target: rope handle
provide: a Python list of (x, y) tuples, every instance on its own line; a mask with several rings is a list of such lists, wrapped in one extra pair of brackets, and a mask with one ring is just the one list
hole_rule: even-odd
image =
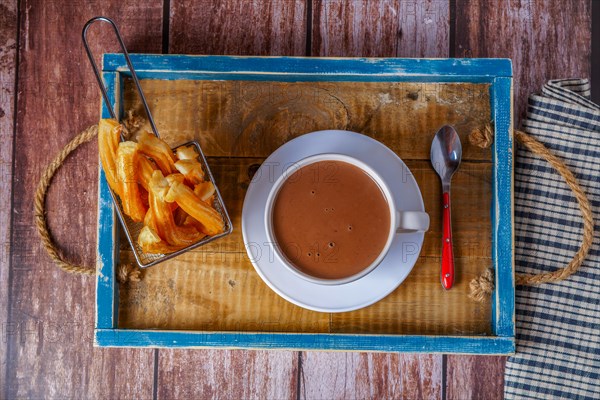
[[(72, 274), (95, 275), (96, 269), (92, 267), (74, 264), (67, 261), (63, 258), (54, 242), (48, 227), (46, 219), (45, 200), (46, 202), (47, 192), (52, 182), (53, 177), (63, 164), (66, 158), (76, 149), (81, 145), (90, 141), (98, 135), (98, 125), (93, 125), (82, 131), (63, 148), (47, 167), (39, 181), (34, 198), (34, 221), (41, 239), (43, 245), (53, 262), (64, 271)], [(117, 279), (123, 283), (129, 281), (140, 281), (140, 270), (129, 264), (120, 264), (117, 273)]]
[[(585, 259), (593, 243), (594, 229), (593, 213), (589, 200), (574, 176), (562, 160), (555, 155), (539, 141), (522, 131), (515, 130), (514, 135), (517, 141), (533, 153), (545, 159), (563, 178), (572, 191), (578, 203), (583, 219), (583, 229), (581, 246), (567, 265), (554, 271), (537, 274), (516, 274), (515, 280), (517, 285), (536, 285), (564, 280), (576, 272)], [(494, 281), (493, 270), (487, 268), (484, 273), (470, 282), (470, 292), (469, 297), (478, 302), (484, 301), (494, 291)], [(482, 130), (474, 130), (469, 137), (471, 144), (483, 148), (489, 147), (493, 141), (493, 133), (490, 125), (486, 125)]]
[[(541, 143), (532, 137), (517, 129), (514, 134), (517, 141), (549, 162), (553, 168), (559, 172), (573, 192), (578, 202), (583, 218), (584, 225), (582, 243), (579, 249), (568, 265), (555, 271), (538, 274), (516, 274), (516, 285), (533, 285), (564, 280), (578, 270), (590, 250), (593, 241), (594, 231), (593, 213), (588, 199), (572, 173), (564, 163)], [(55, 244), (49, 231), (46, 219), (45, 202), (48, 189), (55, 174), (70, 154), (81, 145), (90, 141), (98, 135), (98, 125), (93, 125), (81, 132), (63, 148), (45, 170), (39, 182), (35, 193), (34, 204), (34, 215), (35, 223), (43, 245), (50, 257), (57, 266), (66, 272), (89, 275), (95, 275), (95, 268), (70, 263), (64, 260)], [(494, 291), (494, 278), (492, 269), (487, 269), (481, 276), (472, 280), (470, 284), (470, 297), (477, 301), (482, 301)], [(489, 147), (493, 141), (493, 134), (491, 126), (487, 125), (483, 130), (474, 130), (469, 137), (469, 141), (474, 145), (484, 148)], [(129, 264), (123, 264), (118, 267), (117, 277), (120, 282), (135, 281), (140, 281), (140, 270)]]

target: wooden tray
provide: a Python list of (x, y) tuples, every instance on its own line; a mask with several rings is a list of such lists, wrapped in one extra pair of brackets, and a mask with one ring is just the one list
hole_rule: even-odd
[[(344, 59), (136, 55), (132, 58), (162, 137), (172, 146), (194, 139), (200, 142), (230, 213), (235, 230), (232, 235), (144, 271), (142, 282), (119, 285), (114, 276), (117, 263), (136, 263), (126, 241), (119, 242), (119, 229), (103, 174), (99, 185), (99, 273), (97, 281), (97, 321), (95, 340), (97, 346), (274, 348), (503, 354), (514, 352), (514, 297), (512, 179), (512, 70), (510, 60), (492, 59), (419, 60), (415, 59)], [(308, 311), (283, 300), (263, 283), (247, 258), (241, 234), (241, 213), (244, 196), (253, 173), (267, 156), (285, 142), (301, 134), (322, 129), (344, 129), (368, 134), (387, 145), (405, 161), (419, 184), (432, 222), (418, 262), (407, 279), (396, 291), (378, 303), (358, 311), (333, 314)], [(455, 125), (463, 143), (463, 164), (453, 179), (453, 225), (457, 274), (455, 288), (446, 292), (439, 283), (441, 244), (440, 183), (428, 160), (432, 136), (443, 123)], [(106, 54), (103, 71), (116, 110), (144, 115), (121, 54)], [(477, 303), (468, 298), (469, 282), (489, 267), (496, 269), (496, 290), (489, 302)], [(468, 132), (492, 121), (497, 139), (491, 151), (471, 146), (467, 139)]]

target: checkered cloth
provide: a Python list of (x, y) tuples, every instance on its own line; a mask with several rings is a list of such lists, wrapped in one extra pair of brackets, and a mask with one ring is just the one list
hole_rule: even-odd
[[(505, 375), (505, 398), (510, 399), (544, 398), (600, 399), (600, 229), (596, 223), (594, 243), (587, 258), (577, 273), (564, 281), (532, 287), (518, 287), (516, 293), (517, 354), (508, 360)], [(536, 273), (552, 271), (567, 264), (581, 244), (582, 220), (578, 205), (568, 186), (547, 162), (522, 147), (517, 152), (515, 171), (515, 255), (517, 273)], [(565, 162), (574, 174), (591, 202), (595, 221), (600, 221), (600, 107), (589, 100), (590, 86), (587, 79), (550, 80), (543, 88), (542, 95), (530, 95), (527, 116), (522, 129), (543, 143)]]

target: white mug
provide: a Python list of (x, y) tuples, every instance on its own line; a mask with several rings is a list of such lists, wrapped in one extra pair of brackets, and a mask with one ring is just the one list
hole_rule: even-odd
[[(331, 153), (324, 153), (307, 157), (289, 166), (275, 182), (268, 196), (265, 211), (265, 224), (268, 241), (275, 255), (287, 269), (301, 278), (314, 283), (325, 285), (338, 285), (348, 283), (364, 277), (376, 268), (384, 258), (388, 252), (396, 235), (405, 233), (424, 232), (428, 230), (430, 221), (427, 213), (420, 211), (402, 210), (395, 203), (389, 187), (377, 173), (365, 163), (355, 158), (343, 154)], [(320, 161), (339, 161), (349, 163), (363, 170), (379, 187), (384, 195), (390, 211), (390, 228), (386, 243), (379, 255), (370, 265), (358, 273), (351, 276), (337, 279), (328, 279), (315, 277), (305, 273), (295, 267), (281, 252), (273, 232), (273, 225), (272, 216), (274, 203), (278, 193), (283, 184), (293, 173), (306, 166)]]

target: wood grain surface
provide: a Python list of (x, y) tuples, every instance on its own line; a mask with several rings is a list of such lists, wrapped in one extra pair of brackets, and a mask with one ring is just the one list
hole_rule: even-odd
[(290, 351), (209, 350), (160, 350), (158, 369), (160, 373), (157, 378), (157, 399), (263, 399), (297, 399), (298, 353)]
[[(486, 269), (491, 261), (491, 223), (489, 209), (491, 201), (491, 153), (469, 144), (466, 134), (491, 119), (488, 85), (475, 84), (352, 83), (339, 82), (334, 85), (324, 83), (174, 81), (143, 80), (142, 85), (147, 97), (151, 99), (151, 108), (162, 137), (172, 146), (195, 139), (200, 141), (235, 227), (240, 227), (243, 201), (250, 180), (267, 179), (249, 173), (263, 158), (285, 142), (306, 132), (334, 127), (358, 131), (380, 140), (403, 158), (409, 168), (402, 179), (412, 175), (420, 186), (431, 221), (419, 259), (407, 282), (385, 299), (365, 309), (347, 313), (327, 315), (304, 310), (283, 300), (265, 285), (255, 273), (247, 257), (240, 228), (226, 238), (146, 271), (142, 282), (123, 285), (120, 291), (119, 326), (130, 328), (190, 329), (199, 330), (244, 330), (306, 332), (437, 334), (490, 334), (490, 304), (465, 301), (469, 292), (468, 282)], [(438, 280), (441, 249), (440, 183), (428, 160), (431, 138), (436, 129), (449, 121), (457, 127), (464, 143), (464, 161), (454, 180), (454, 222), (457, 271), (456, 285), (452, 291), (443, 291)], [(131, 80), (125, 83), (124, 108), (142, 115), (141, 104)], [(124, 241), (120, 262), (133, 262), (132, 256)], [(147, 123), (140, 128), (150, 130)]]
[(511, 58), (513, 62), (515, 112), (515, 128), (519, 127), (521, 118), (525, 117), (527, 98), (531, 93), (539, 93), (543, 84), (550, 79), (577, 77), (590, 77), (591, 69), (591, 0), (502, 1), (494, 2), (475, 0), (456, 0), (456, 28), (455, 57), (500, 57)]
[[(147, 97), (153, 99), (150, 108), (162, 136), (173, 146), (192, 140), (198, 140), (206, 156), (249, 157), (266, 157), (286, 142), (302, 134), (318, 130), (335, 129), (350, 130), (368, 135), (386, 144), (404, 160), (429, 160), (432, 137), (443, 123), (455, 125), (463, 144), (463, 161), (491, 161), (491, 151), (471, 145), (467, 138), (471, 131), (488, 123), (490, 118), (490, 103), (488, 84), (450, 83), (363, 82), (312, 82), (234, 81), (142, 80), (142, 86)], [(132, 80), (126, 80), (124, 103), (127, 110), (131, 110), (143, 117), (144, 112)], [(150, 130), (147, 123), (141, 128)]]
[(273, 0), (235, 1), (228, 0), (206, 1), (183, 0), (170, 2), (169, 54), (207, 54), (284, 56), (305, 55), (306, 43), (306, 17), (307, 9), (305, 1)]
[[(495, 357), (304, 352), (202, 351), (92, 349), (94, 280), (65, 274), (55, 269), (40, 246), (32, 224), (31, 198), (37, 180), (48, 161), (76, 132), (97, 120), (99, 94), (80, 46), (79, 32), (86, 19), (99, 14), (111, 15), (119, 24), (131, 51), (222, 54), (343, 56), (472, 57), (512, 57), (515, 71), (516, 126), (523, 115), (528, 93), (537, 91), (545, 79), (572, 76), (588, 77), (591, 70), (591, 0), (563, 0), (489, 2), (474, 0), (389, 0), (235, 1), (154, 1), (138, 3), (109, 0), (65, 4), (56, 0), (4, 1), (0, 7), (0, 243), (0, 310), (3, 339), (0, 352), (0, 398), (416, 398), (489, 399), (502, 398), (504, 358)], [(96, 145), (92, 144), (80, 149), (59, 174), (49, 196), (49, 217), (52, 230), (69, 258), (93, 264), (95, 247)], [(17, 129), (14, 169), (12, 163), (12, 127)], [(93, 43), (109, 36), (93, 35)], [(18, 75), (13, 67), (18, 52)], [(10, 228), (12, 242), (6, 240)]]
[[(9, 269), (12, 203), (12, 175), (14, 120), (14, 113), (16, 66), (17, 38), (18, 34), (17, 1), (5, 1), (0, 6), (0, 316), (5, 317), (8, 312), (8, 297)], [(0, 353), (0, 388), (7, 387), (6, 376), (7, 358), (4, 349)], [(3, 327), (7, 327), (6, 320), (2, 318)], [(2, 329), (2, 336), (5, 337), (5, 329)]]
[(303, 352), (301, 356), (299, 394), (299, 399), (442, 399), (441, 379), (442, 369), (441, 356), (431, 355), (326, 352)]
[(449, 49), (448, 43), (449, 31), (449, 5), (447, 1), (433, 0), (417, 1), (395, 0), (372, 1), (362, 0), (351, 1), (337, 0), (313, 0), (312, 56), (377, 57), (447, 57)]
[(477, 399), (499, 399), (503, 398), (503, 389), (504, 379), (503, 372), (505, 365), (505, 357), (483, 356), (461, 356), (447, 355), (447, 377), (446, 375), (447, 386), (446, 392), (448, 400)]
[[(154, 350), (94, 349), (93, 342), (95, 282), (88, 277), (65, 274), (54, 266), (41, 246), (33, 221), (32, 198), (34, 189), (43, 170), (55, 154), (80, 130), (94, 123), (98, 117), (99, 94), (81, 45), (80, 32), (84, 23), (94, 15), (105, 14), (114, 16), (132, 50), (150, 52), (160, 50), (162, 2), (88, 2), (67, 7), (60, 1), (21, 1), (20, 6), (20, 45), (19, 52), (17, 133), (15, 147), (14, 192), (14, 216), (9, 287), (10, 308), (6, 325), (6, 353), (9, 363), (4, 398), (113, 398), (137, 396), (152, 397)], [(50, 228), (66, 256), (71, 260), (89, 265), (95, 265), (96, 235), (97, 147), (91, 143), (76, 151), (59, 172), (49, 193), (47, 205)], [(116, 50), (106, 27), (98, 27), (90, 39), (94, 43), (102, 43), (105, 49)]]

